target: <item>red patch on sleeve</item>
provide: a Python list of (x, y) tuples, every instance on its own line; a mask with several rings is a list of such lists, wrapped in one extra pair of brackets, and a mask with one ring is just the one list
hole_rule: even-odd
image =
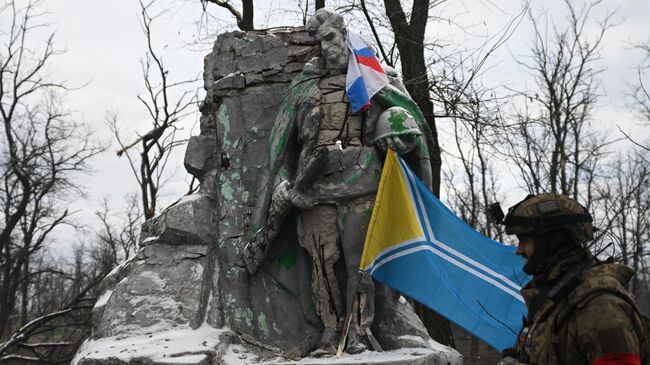
[(639, 355), (631, 353), (610, 353), (602, 356), (592, 361), (590, 365), (641, 365), (641, 363)]

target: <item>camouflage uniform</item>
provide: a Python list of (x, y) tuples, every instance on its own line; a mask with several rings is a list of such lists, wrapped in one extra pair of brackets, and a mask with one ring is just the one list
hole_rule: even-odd
[(624, 288), (634, 274), (629, 267), (611, 262), (599, 262), (589, 252), (585, 244), (593, 239), (592, 217), (584, 206), (569, 197), (555, 194), (530, 195), (509, 209), (505, 218), (497, 203), (493, 206), (495, 221), (505, 225), (507, 234), (517, 234), (519, 241), (517, 253), (527, 259), (523, 270), (535, 277), (521, 290), (529, 310), (515, 348), (504, 351), (505, 357), (498, 364), (525, 364), (548, 365), (554, 364), (633, 365), (649, 364), (648, 336), (645, 331), (642, 317), (630, 295)]
[[(530, 318), (522, 330), (517, 345), (517, 358), (520, 363), (535, 364), (638, 364), (638, 357), (642, 351), (647, 353), (647, 345), (640, 318), (637, 313), (624, 298), (629, 295), (624, 288), (633, 273), (629, 267), (613, 263), (598, 263), (585, 251), (581, 251), (576, 254), (558, 262), (544, 274), (534, 279), (522, 289), (522, 293), (530, 310)], [(581, 266), (585, 268), (582, 273), (576, 273), (576, 285), (554, 301), (550, 298), (549, 294), (567, 274), (580, 270)]]

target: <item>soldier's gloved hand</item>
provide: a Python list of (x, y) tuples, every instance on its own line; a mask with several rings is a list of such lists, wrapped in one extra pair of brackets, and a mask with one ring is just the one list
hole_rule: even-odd
[(314, 199), (309, 195), (301, 192), (294, 189), (289, 189), (289, 197), (292, 204), (296, 207), (300, 209), (307, 209), (313, 207), (315, 203)]

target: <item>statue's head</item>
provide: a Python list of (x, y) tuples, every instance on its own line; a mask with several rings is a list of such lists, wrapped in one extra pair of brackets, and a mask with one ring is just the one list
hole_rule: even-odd
[(349, 52), (346, 41), (347, 32), (344, 23), (343, 17), (338, 13), (326, 8), (321, 8), (307, 21), (307, 30), (320, 42), (321, 49), (321, 53), (325, 60), (328, 70), (332, 72), (345, 72), (348, 62), (348, 58)]

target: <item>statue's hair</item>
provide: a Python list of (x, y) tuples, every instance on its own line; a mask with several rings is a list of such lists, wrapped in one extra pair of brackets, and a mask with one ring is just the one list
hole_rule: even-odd
[(315, 33), (324, 25), (329, 25), (339, 30), (344, 34), (346, 33), (346, 29), (343, 17), (339, 13), (329, 9), (325, 8), (321, 8), (316, 11), (312, 17), (308, 21), (306, 27), (310, 33)]

